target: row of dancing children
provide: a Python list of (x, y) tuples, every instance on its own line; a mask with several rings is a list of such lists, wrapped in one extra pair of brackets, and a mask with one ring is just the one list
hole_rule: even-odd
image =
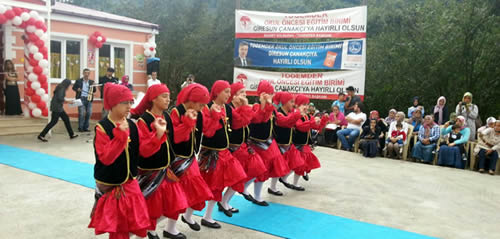
[[(276, 187), (278, 179), (288, 188), (303, 191), (303, 187), (298, 185), (299, 178), (314, 169), (320, 167), (319, 161), (312, 153), (310, 147), (310, 129), (321, 129), (328, 119), (310, 118), (304, 112), (309, 99), (301, 94), (294, 99), (290, 93), (277, 93), (273, 100), (282, 105), (277, 111), (272, 104), (274, 89), (267, 81), (261, 81), (258, 87), (259, 103), (249, 106), (243, 83), (230, 84), (225, 81), (215, 81), (210, 93), (201, 84), (192, 84), (181, 91), (177, 98), (177, 104), (170, 114), (166, 113), (170, 102), (170, 91), (164, 84), (151, 86), (138, 106), (132, 110), (133, 96), (126, 87), (119, 85), (106, 85), (104, 92), (104, 108), (110, 110), (110, 114), (96, 125), (94, 143), (96, 162), (94, 168), (94, 177), (96, 181), (95, 204), (92, 210), (89, 228), (94, 228), (96, 234), (109, 233), (109, 238), (128, 238), (132, 234), (142, 237), (160, 238), (155, 232), (157, 221), (162, 215), (168, 219), (162, 235), (167, 238), (187, 238), (175, 228), (179, 216), (192, 230), (199, 231), (201, 226), (192, 219), (193, 211), (207, 209), (201, 221), (202, 225), (211, 228), (221, 227), (211, 216), (217, 202), (218, 210), (229, 216), (240, 211), (228, 203), (237, 191), (248, 200), (263, 207), (268, 205), (261, 197), (262, 184), (271, 177), (270, 194), (279, 196), (284, 195)], [(295, 174), (293, 185), (286, 181), (292, 170)], [(254, 181), (254, 197), (248, 193), (247, 188)], [(129, 114), (138, 119), (137, 123), (127, 118)]]

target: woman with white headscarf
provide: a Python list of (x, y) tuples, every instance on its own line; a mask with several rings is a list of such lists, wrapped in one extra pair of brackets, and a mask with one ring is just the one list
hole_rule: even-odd
[(452, 128), (456, 127), (460, 129), (460, 138), (458, 138), (452, 142), (451, 141), (442, 145), (439, 150), (438, 165), (445, 166), (449, 166), (464, 169), (466, 157), (462, 154), (461, 149), (467, 142), (469, 138), (471, 130), (465, 126), (465, 118), (462, 116), (458, 116), (455, 125), (450, 125), (450, 122), (446, 122), (443, 129), (441, 129), (441, 134), (442, 136), (450, 134), (449, 139), (451, 139)]
[(469, 140), (473, 141), (474, 139), (475, 141), (476, 131), (476, 120), (478, 116), (478, 109), (477, 105), (473, 104), (472, 103), (472, 95), (470, 92), (466, 92), (463, 97), (462, 101), (460, 101), (456, 107), (456, 112), (457, 116), (462, 116), (465, 118), (466, 122), (465, 127), (470, 128), (470, 135)]
[(434, 122), (438, 124), (438, 125), (442, 125), (449, 121), (449, 117), (448, 108), (446, 104), (446, 98), (443, 96), (442, 96), (438, 98), (437, 103), (434, 107), (434, 112), (433, 110), (434, 116)]

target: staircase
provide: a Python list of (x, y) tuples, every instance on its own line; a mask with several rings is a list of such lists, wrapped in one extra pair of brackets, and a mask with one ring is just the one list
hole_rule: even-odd
[(44, 127), (47, 123), (47, 119), (27, 118), (23, 116), (5, 116), (1, 115), (0, 118), (0, 136), (17, 135), (33, 134), (37, 134), (41, 132)]

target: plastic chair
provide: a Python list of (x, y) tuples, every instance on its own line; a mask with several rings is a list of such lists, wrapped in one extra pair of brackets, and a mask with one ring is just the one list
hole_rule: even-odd
[[(402, 156), (402, 160), (406, 161), (408, 157), (409, 152), (408, 148), (409, 150), (410, 140), (414, 137), (407, 137), (406, 142), (404, 143)], [(408, 124), (408, 134), (406, 135), (412, 135), (414, 127), (410, 124)]]

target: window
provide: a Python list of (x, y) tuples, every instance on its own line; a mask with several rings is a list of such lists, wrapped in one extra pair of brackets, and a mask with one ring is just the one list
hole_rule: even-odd
[(103, 76), (106, 72), (108, 67), (111, 67), (115, 69), (114, 76), (119, 79), (124, 75), (126, 75), (126, 68), (127, 64), (126, 59), (126, 48), (107, 44), (104, 44), (99, 50), (99, 76)]
[(61, 79), (66, 78), (71, 80), (75, 80), (80, 78), (80, 74), (82, 69), (81, 63), (82, 59), (81, 58), (81, 42), (76, 40), (51, 40), (51, 68), (50, 77), (52, 78)]

